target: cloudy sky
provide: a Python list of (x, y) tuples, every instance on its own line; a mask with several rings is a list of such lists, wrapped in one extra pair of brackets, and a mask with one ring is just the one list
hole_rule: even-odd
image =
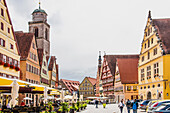
[[(41, 8), (45, 10), (48, 14), (48, 22), (51, 26), (51, 54), (57, 56), (60, 69), (60, 78), (70, 79), (75, 80), (82, 80), (86, 76), (96, 77), (98, 55), (98, 51), (106, 51), (107, 54), (135, 54), (139, 53), (143, 36), (144, 29), (146, 22), (149, 10), (152, 10), (152, 18), (165, 18), (170, 17), (170, 6), (169, 8), (170, 1), (168, 0), (128, 0), (41, 0)], [(10, 13), (15, 31), (21, 31), (28, 32), (28, 21), (31, 21), (32, 17), (31, 14), (34, 9), (38, 8), (38, 0), (6, 0)]]

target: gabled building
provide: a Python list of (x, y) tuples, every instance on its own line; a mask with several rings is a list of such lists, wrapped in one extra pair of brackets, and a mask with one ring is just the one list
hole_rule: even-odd
[(46, 59), (47, 59), (48, 67), (49, 81), (49, 86), (53, 88), (58, 88), (56, 86), (58, 85), (55, 85), (59, 83), (57, 83), (58, 73), (58, 67), (56, 63), (56, 57), (54, 56), (47, 56)]
[(15, 36), (12, 23), (10, 17), (8, 10), (8, 8), (5, 0), (1, 0), (0, 3), (0, 7), (1, 11), (0, 16), (0, 76), (2, 76), (8, 78), (13, 78), (18, 79), (20, 76), (20, 60), (19, 51)]
[(139, 85), (139, 95), (141, 99), (169, 99), (170, 97), (170, 69), (169, 71), (170, 63), (170, 36), (170, 18), (162, 19), (152, 19), (150, 10), (149, 12), (146, 26), (144, 30), (144, 35), (143, 40), (141, 45), (141, 49), (139, 63), (138, 71)]
[(79, 95), (83, 95), (84, 98), (89, 97), (94, 97), (96, 94), (96, 85), (97, 79), (96, 78), (86, 77), (85, 77), (83, 81), (81, 83), (79, 87)]
[(138, 99), (138, 87), (137, 89), (138, 85), (138, 62), (139, 58), (118, 58), (116, 61), (116, 65), (115, 78), (114, 93), (115, 97), (115, 101), (119, 103), (122, 99), (127, 100), (127, 99), (131, 100)]
[(60, 84), (63, 89), (64, 87), (64, 89), (66, 92), (66, 94), (71, 95), (73, 95), (73, 93), (77, 94), (79, 89), (80, 82), (78, 81), (74, 81), (70, 80), (60, 79), (60, 83), (58, 84)]
[(102, 84), (104, 96), (110, 97), (112, 100), (114, 97), (114, 85), (115, 77), (116, 63), (116, 59), (119, 58), (137, 58), (140, 56), (138, 55), (105, 55), (104, 58), (102, 69), (102, 76), (101, 74)]
[(40, 84), (43, 85), (50, 87), (49, 86), (49, 79), (48, 66), (48, 62), (47, 62), (45, 53), (43, 49), (38, 49), (38, 53), (40, 68)]
[[(17, 42), (19, 46), (19, 49), (21, 53), (20, 64), (21, 65), (20, 78), (21, 80), (36, 84), (40, 84), (40, 71), (39, 60), (37, 50), (36, 41), (33, 33), (27, 33), (19, 32), (15, 32), (16, 38), (17, 38)], [(37, 94), (20, 94), (20, 97), (19, 102), (20, 104), (24, 97), (29, 97), (33, 99), (34, 105), (38, 105), (38, 101), (39, 95)], [(30, 104), (30, 101), (26, 101), (26, 104)]]

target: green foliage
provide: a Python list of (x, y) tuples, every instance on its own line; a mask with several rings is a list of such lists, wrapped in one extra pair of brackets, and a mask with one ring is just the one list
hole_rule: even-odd
[(69, 112), (70, 110), (68, 107), (68, 103), (64, 102), (66, 103), (62, 103), (59, 110), (57, 111), (65, 112), (63, 111)]
[(90, 100), (86, 100), (86, 103), (89, 104)]

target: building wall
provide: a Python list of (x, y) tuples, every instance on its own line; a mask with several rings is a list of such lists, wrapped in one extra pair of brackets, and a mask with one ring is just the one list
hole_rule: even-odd
[(82, 82), (79, 87), (79, 95), (83, 95), (84, 98), (89, 97), (94, 97), (95, 96), (94, 87), (88, 79), (89, 78), (85, 78)]
[[(158, 37), (156, 28), (152, 25), (152, 19), (148, 18), (147, 23), (145, 30), (144, 41), (143, 39), (142, 45), (140, 57), (139, 62), (138, 74), (139, 84), (139, 97), (143, 99), (148, 99), (148, 98), (151, 93), (151, 99), (162, 99), (169, 98), (165, 96), (167, 92), (163, 89), (165, 89), (165, 81), (169, 79), (169, 77), (170, 73), (168, 69), (169, 63), (168, 64), (169, 59), (169, 55), (164, 55), (163, 57), (163, 51), (159, 37)], [(157, 47), (157, 51), (155, 55), (154, 52)], [(150, 69), (148, 68), (150, 65)], [(155, 71), (155, 69), (157, 70), (159, 71)], [(147, 54), (150, 53), (150, 55)], [(149, 58), (147, 57), (150, 56)], [(154, 67), (159, 67), (157, 68)]]
[[(8, 14), (7, 13), (7, 7), (5, 5), (4, 1), (2, 0), (0, 2), (0, 8), (2, 8), (4, 12), (4, 16), (0, 15), (0, 23), (2, 22), (4, 26), (4, 30), (1, 30), (0, 28), (0, 38), (4, 40), (5, 40), (5, 47), (4, 47), (0, 45), (0, 53), (9, 57), (19, 62), (18, 63), (20, 62), (20, 55), (19, 57), (18, 52), (16, 42), (14, 38), (14, 36), (12, 28), (12, 24), (10, 22), (10, 18)], [(3, 74), (9, 75), (12, 76), (19, 78), (19, 76), (20, 72), (15, 70), (16, 69), (11, 69), (8, 67), (5, 68), (4, 66), (0, 65), (0, 73)], [(10, 49), (10, 44), (14, 45), (13, 46), (13, 49)], [(0, 58), (0, 60), (3, 60), (3, 62), (7, 62), (8, 61), (4, 61), (3, 58)], [(15, 67), (20, 67), (20, 64), (19, 64)], [(9, 28), (9, 32), (8, 34), (8, 30)], [(13, 64), (14, 66), (16, 65), (14, 64)], [(1, 75), (4, 76), (6, 75)]]

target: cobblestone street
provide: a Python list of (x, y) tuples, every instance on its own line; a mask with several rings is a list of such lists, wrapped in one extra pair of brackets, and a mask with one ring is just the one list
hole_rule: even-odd
[[(98, 105), (100, 106), (97, 108), (95, 108), (95, 105), (88, 105), (87, 109), (81, 112), (82, 113), (120, 113), (119, 109), (117, 104), (108, 104), (105, 109), (104, 109), (102, 105)], [(124, 109), (123, 113), (127, 113), (127, 110), (125, 106)], [(145, 113), (147, 112), (141, 111), (139, 109), (138, 113)], [(131, 112), (132, 113), (133, 113), (132, 109)]]

